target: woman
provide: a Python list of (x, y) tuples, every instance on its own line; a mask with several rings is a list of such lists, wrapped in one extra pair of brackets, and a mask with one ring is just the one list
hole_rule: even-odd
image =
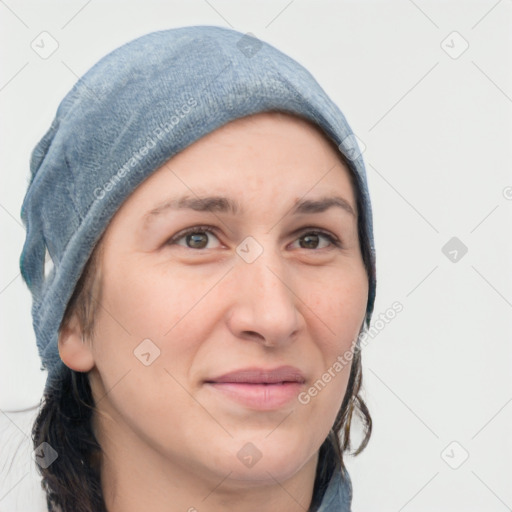
[[(33, 429), (35, 456), (41, 472), (49, 510), (76, 511), (187, 510), (350, 511), (352, 487), (342, 456), (350, 447), (350, 425), (355, 412), (364, 420), (365, 436), (357, 454), (366, 446), (371, 432), (371, 418), (360, 395), (362, 376), (358, 338), (370, 321), (375, 295), (375, 263), (371, 211), (364, 166), (353, 134), (342, 113), (303, 67), (271, 46), (251, 36), (214, 26), (197, 26), (154, 32), (125, 45), (108, 55), (87, 72), (62, 101), (53, 124), (32, 153), (32, 178), (21, 212), (28, 234), (21, 258), (22, 275), (33, 293), (33, 317), (38, 346), (48, 378), (40, 412)], [(44, 271), (46, 251), (55, 266)]]

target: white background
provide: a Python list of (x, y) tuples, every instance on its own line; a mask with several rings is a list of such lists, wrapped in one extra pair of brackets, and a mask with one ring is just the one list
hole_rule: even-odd
[[(421, 0), (367, 1), (283, 1), (233, 2), (217, 0), (171, 1), (90, 1), (35, 2), (8, 0), (0, 3), (0, 98), (1, 150), (0, 224), (2, 232), (0, 276), (0, 424), (1, 428), (0, 512), (44, 510), (35, 472), (31, 467), (29, 435), (34, 409), (24, 413), (8, 412), (38, 405), (44, 383), (31, 325), (29, 294), (19, 275), (18, 261), (24, 238), (19, 213), (28, 178), (30, 152), (49, 126), (60, 101), (82, 74), (109, 51), (149, 31), (187, 25), (219, 25), (250, 33), (274, 45), (306, 66), (340, 107), (365, 148), (364, 153), (374, 212), (378, 284), (375, 319), (397, 300), (405, 309), (372, 339), (363, 351), (365, 396), (375, 423), (370, 445), (360, 456), (346, 459), (354, 487), (353, 512), (502, 511), (512, 508), (512, 347), (512, 229), (512, 0), (434, 2)], [(45, 30), (59, 43), (57, 51), (43, 60), (30, 45)], [(469, 251), (453, 263), (441, 250), (452, 237), (457, 237)], [(22, 449), (15, 466), (9, 468), (10, 458), (19, 444)]]

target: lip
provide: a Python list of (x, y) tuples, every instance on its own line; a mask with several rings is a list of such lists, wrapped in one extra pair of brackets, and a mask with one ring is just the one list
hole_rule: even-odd
[(253, 367), (236, 370), (214, 378), (205, 380), (205, 384), (214, 390), (242, 405), (256, 410), (273, 410), (281, 408), (292, 400), (296, 398), (305, 382), (304, 376), (298, 368), (291, 366), (283, 366), (271, 369)]
[(287, 382), (305, 383), (305, 379), (303, 374), (298, 368), (291, 366), (281, 366), (273, 369), (267, 369), (256, 367), (250, 367), (232, 371), (223, 375), (207, 380), (206, 383), (236, 383), (259, 384), (273, 384)]

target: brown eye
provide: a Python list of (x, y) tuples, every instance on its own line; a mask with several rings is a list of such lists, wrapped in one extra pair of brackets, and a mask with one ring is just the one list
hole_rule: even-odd
[[(329, 245), (333, 246), (340, 247), (339, 241), (333, 236), (327, 233), (319, 231), (310, 231), (303, 234), (299, 237), (300, 248), (307, 249), (322, 249), (328, 247)], [(319, 248), (322, 239), (326, 240), (330, 243)]]
[[(173, 236), (167, 243), (170, 245), (177, 245), (184, 246), (185, 248), (198, 250), (207, 248), (208, 242), (210, 241), (210, 237), (217, 238), (213, 231), (213, 229), (207, 226), (196, 226), (182, 231)], [(184, 240), (184, 243), (178, 243), (183, 240)], [(208, 248), (214, 248), (213, 246)]]
[(194, 234), (190, 234), (185, 236), (186, 244), (190, 247), (196, 249), (202, 249), (207, 245), (208, 241), (208, 236), (204, 233), (196, 233)]
[(317, 248), (319, 242), (319, 238), (318, 234), (310, 233), (312, 234), (307, 234), (302, 237), (301, 237), (303, 242), (304, 242), (301, 246), (302, 248), (306, 248), (311, 249)]

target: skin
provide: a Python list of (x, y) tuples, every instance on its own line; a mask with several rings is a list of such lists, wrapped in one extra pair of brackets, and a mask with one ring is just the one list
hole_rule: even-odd
[[(235, 402), (205, 384), (204, 380), (244, 367), (297, 366), (305, 375), (304, 392), (347, 350), (351, 350), (363, 322), (369, 289), (358, 239), (356, 202), (348, 171), (321, 131), (304, 121), (286, 114), (263, 113), (231, 122), (193, 144), (167, 162), (136, 189), (118, 211), (105, 232), (100, 266), (101, 296), (92, 339), (84, 341), (75, 315), (59, 334), (60, 357), (71, 369), (88, 372), (98, 411), (94, 416), (94, 430), (103, 449), (102, 484), (108, 511), (187, 511), (210, 512), (222, 510), (304, 512), (311, 502), (319, 448), (330, 431), (346, 391), (350, 368), (348, 364), (305, 406), (295, 398), (276, 410), (262, 411)], [(167, 209), (144, 216), (175, 196), (193, 196), (225, 195), (240, 202), (243, 213)], [(289, 212), (298, 200), (337, 195), (345, 199), (356, 215), (336, 206), (320, 213), (293, 215)], [(160, 355), (147, 367), (133, 354), (143, 339), (149, 339), (160, 349)], [(250, 235), (264, 251), (250, 264), (238, 255), (235, 249)], [(236, 455), (249, 442), (262, 454), (251, 468), (243, 464)], [(185, 236), (168, 241), (186, 227), (212, 225), (214, 235), (196, 228), (196, 244)], [(308, 239), (313, 228), (328, 232), (341, 241), (339, 248), (322, 235)]]

